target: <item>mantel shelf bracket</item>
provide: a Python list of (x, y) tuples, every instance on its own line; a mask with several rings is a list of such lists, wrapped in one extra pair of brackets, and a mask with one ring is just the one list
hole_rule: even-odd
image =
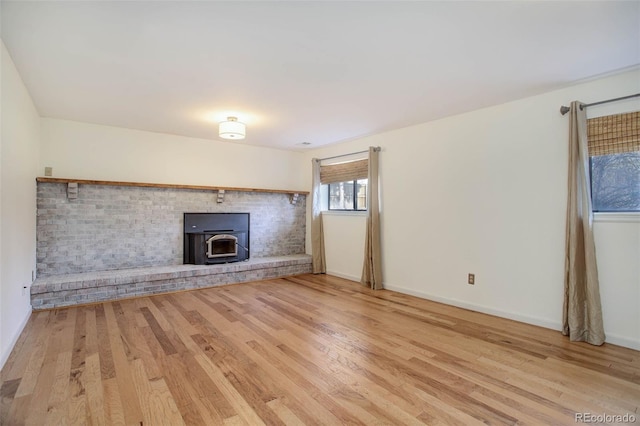
[(76, 182), (68, 182), (67, 187), (67, 198), (70, 200), (74, 200), (78, 198), (78, 183)]

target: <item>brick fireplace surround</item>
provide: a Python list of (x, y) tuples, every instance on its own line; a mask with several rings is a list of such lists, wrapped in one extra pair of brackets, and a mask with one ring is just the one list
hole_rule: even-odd
[[(37, 310), (173, 291), (214, 286), (311, 272), (311, 258), (305, 254), (305, 226), (306, 198), (302, 193), (293, 205), (288, 194), (278, 192), (226, 191), (220, 203), (217, 191), (180, 188), (79, 184), (76, 198), (68, 196), (68, 184), (39, 181), (37, 189), (37, 278), (31, 288), (32, 307)], [(184, 212), (249, 212), (251, 219), (251, 257), (250, 261), (216, 265), (183, 265), (183, 216)]]

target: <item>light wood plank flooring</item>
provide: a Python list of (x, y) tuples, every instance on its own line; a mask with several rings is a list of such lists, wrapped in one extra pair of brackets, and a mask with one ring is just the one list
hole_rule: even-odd
[(353, 424), (372, 425), (575, 424), (575, 413), (640, 416), (640, 352), (606, 344), (600, 347), (570, 342), (558, 332), (480, 314), (388, 291), (371, 291), (356, 283), (329, 276), (301, 276), (33, 313), (2, 373), (0, 425), (85, 425), (206, 425)]

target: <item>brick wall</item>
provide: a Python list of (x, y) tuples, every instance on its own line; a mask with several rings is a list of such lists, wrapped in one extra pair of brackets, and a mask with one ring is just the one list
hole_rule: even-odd
[(300, 254), (305, 253), (306, 197), (301, 195), (295, 205), (290, 204), (288, 194), (273, 193), (226, 191), (223, 203), (216, 203), (217, 195), (216, 191), (93, 185), (79, 185), (78, 199), (67, 199), (67, 184), (39, 182), (37, 194), (37, 274), (41, 276), (152, 266), (183, 264), (183, 212), (250, 212), (251, 258)]

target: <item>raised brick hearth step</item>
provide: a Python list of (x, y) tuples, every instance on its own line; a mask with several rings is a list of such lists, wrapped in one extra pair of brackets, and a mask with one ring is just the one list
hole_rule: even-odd
[(36, 279), (31, 288), (31, 303), (34, 310), (38, 310), (162, 293), (188, 289), (194, 289), (301, 274), (311, 272), (311, 255), (292, 255), (288, 256), (256, 258), (243, 262), (213, 265), (181, 265), (139, 268), (76, 274), (50, 276)]

